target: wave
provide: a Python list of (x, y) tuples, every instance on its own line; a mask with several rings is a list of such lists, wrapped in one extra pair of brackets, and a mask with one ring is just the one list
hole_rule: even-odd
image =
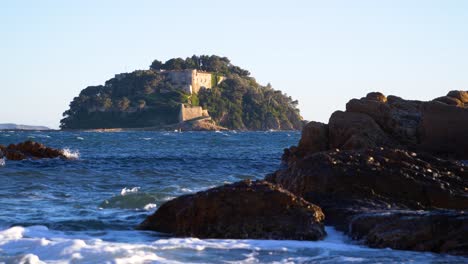
[(62, 151), (63, 154), (66, 158), (71, 159), (79, 159), (80, 155), (79, 151), (77, 150), (72, 150), (68, 148), (64, 148)]
[[(400, 263), (404, 262), (419, 263), (462, 263), (468, 260), (462, 257), (385, 249), (372, 249), (362, 246), (348, 243), (344, 235), (327, 226), (328, 237), (322, 241), (260, 240), (208, 239), (186, 238), (167, 238), (155, 237), (155, 232), (125, 231), (108, 231), (103, 237), (96, 237), (82, 233), (68, 233), (51, 230), (44, 226), (32, 226), (28, 227), (16, 226), (0, 231), (0, 262), (13, 263), (151, 263), (185, 263), (190, 262), (207, 263), (211, 262), (238, 263), (311, 263), (373, 263), (377, 262), (386, 263)], [(112, 242), (116, 240), (126, 242)]]
[(110, 208), (127, 209), (142, 209), (147, 211), (152, 210), (156, 208), (156, 197), (153, 196), (147, 193), (140, 193), (139, 191), (140, 187), (126, 188), (126, 187), (121, 190), (120, 195), (114, 196), (102, 202), (98, 207), (104, 209)]

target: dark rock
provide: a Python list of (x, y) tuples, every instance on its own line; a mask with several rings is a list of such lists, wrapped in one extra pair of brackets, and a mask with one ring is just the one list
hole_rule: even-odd
[(372, 100), (384, 103), (388, 100), (387, 99), (385, 95), (379, 92), (371, 92), (366, 95), (366, 99), (371, 100)]
[(464, 106), (464, 102), (463, 104), (459, 99), (452, 97), (446, 96), (442, 96), (444, 97), (439, 97), (433, 100), (434, 101), (439, 102), (450, 105), (462, 107)]
[[(386, 147), (403, 148), (415, 151), (428, 151), (434, 154), (461, 159), (468, 159), (468, 141), (463, 139), (468, 133), (468, 92), (462, 91), (450, 91), (447, 96), (440, 97), (431, 102), (425, 102), (413, 100), (405, 100), (399, 97), (393, 96), (386, 96), (378, 92), (369, 93), (366, 97), (359, 99), (352, 99), (346, 105), (346, 112), (336, 111), (330, 118), (328, 125), (315, 122), (305, 127), (298, 149), (301, 155), (308, 152), (318, 152), (337, 148), (344, 149), (360, 149), (372, 147)], [(324, 130), (328, 130), (328, 137), (324, 135)], [(328, 142), (328, 148), (325, 147)]]
[(332, 149), (338, 148), (347, 149), (361, 149), (375, 146), (392, 145), (391, 139), (387, 136), (373, 119), (368, 115), (360, 113), (335, 111), (330, 118), (328, 127), (329, 135), (329, 147)]
[(310, 193), (332, 195), (337, 198), (356, 199), (367, 199), (385, 201), (390, 201), (395, 204), (403, 205), (413, 209), (436, 208), (467, 209), (468, 203), (468, 195), (465, 189), (468, 185), (468, 168), (460, 163), (441, 159), (425, 154), (418, 154), (403, 150), (379, 148), (381, 149), (373, 149), (342, 151), (333, 151), (316, 153), (305, 156), (302, 160), (290, 164), (288, 168), (280, 170), (266, 178), (270, 181), (278, 184), (297, 195), (307, 198)]
[(31, 141), (26, 141), (21, 143), (8, 145), (8, 147), (0, 146), (1, 151), (3, 152), (7, 159), (12, 160), (21, 160), (29, 158), (35, 159), (48, 158), (62, 158), (66, 159), (67, 157), (64, 155), (62, 150), (50, 148), (40, 143)]
[(152, 215), (139, 225), (139, 229), (170, 233), (177, 236), (193, 236), (203, 238), (276, 239), (317, 240), (322, 239), (326, 234), (322, 223), (324, 216), (320, 208), (306, 201), (279, 187), (265, 181), (244, 181), (211, 189), (193, 194), (181, 196), (164, 204)]
[(322, 123), (316, 122), (310, 122), (304, 126), (298, 148), (301, 149), (314, 152), (318, 152), (327, 150), (329, 148), (328, 144), (328, 125)]
[(468, 108), (465, 108), (448, 105), (437, 102), (428, 102), (423, 104), (422, 109), (422, 120), (420, 126), (420, 147), (427, 151), (442, 155), (446, 154), (463, 159), (468, 159)]
[(446, 95), (449, 97), (455, 98), (461, 101), (462, 103), (467, 104), (468, 102), (468, 91), (451, 91)]
[[(298, 157), (285, 168), (269, 175), (266, 179), (309, 201), (313, 201), (321, 207), (326, 216), (326, 224), (332, 225), (358, 239), (363, 239), (369, 246), (416, 250), (428, 250), (436, 252), (447, 252), (457, 254), (468, 254), (465, 241), (453, 234), (466, 234), (466, 225), (461, 225), (464, 214), (455, 210), (466, 210), (468, 206), (468, 168), (461, 163), (442, 159), (427, 154), (395, 149), (377, 148), (358, 150), (339, 150), (307, 154), (303, 158)], [(424, 214), (417, 215), (410, 221), (407, 215), (394, 213), (403, 210), (424, 210)], [(414, 225), (415, 231), (425, 235), (415, 235), (410, 241), (412, 223), (422, 221)], [(446, 214), (437, 213), (438, 208), (452, 209)], [(438, 222), (451, 225), (443, 228)], [(428, 231), (424, 224), (434, 228)], [(432, 238), (427, 234), (433, 234)], [(444, 235), (447, 230), (451, 231)], [(382, 225), (377, 226), (376, 222)]]
[(426, 251), (431, 251), (440, 253), (463, 254), (467, 254), (468, 250), (468, 216), (464, 211), (444, 210), (422, 211), (377, 211), (357, 215), (351, 219), (349, 226), (349, 234), (355, 239), (362, 240), (368, 245), (373, 247), (384, 248), (389, 247), (395, 249)]

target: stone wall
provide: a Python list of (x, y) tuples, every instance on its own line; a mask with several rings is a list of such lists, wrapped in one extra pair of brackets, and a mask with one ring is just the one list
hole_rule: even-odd
[(192, 92), (197, 94), (199, 90), (203, 87), (209, 89), (213, 88), (212, 87), (212, 74), (207, 72), (200, 72), (196, 70), (193, 70), (192, 75)]
[(190, 106), (183, 104), (180, 105), (179, 122), (182, 122), (202, 117), (209, 117), (208, 111), (201, 108), (203, 107), (199, 106)]
[(194, 93), (197, 94), (202, 87), (209, 89), (213, 88), (212, 87), (212, 74), (207, 72), (201, 72), (196, 70), (188, 69), (187, 70), (177, 71), (169, 71), (165, 72), (168, 79), (171, 83), (176, 89), (180, 89), (190, 94)]
[(174, 88), (182, 90), (190, 94), (192, 93), (192, 70), (185, 70), (181, 71), (169, 71), (165, 72), (166, 75), (171, 84)]

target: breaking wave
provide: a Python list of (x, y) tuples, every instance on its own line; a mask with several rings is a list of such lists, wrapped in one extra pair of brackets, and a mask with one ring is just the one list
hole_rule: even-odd
[(62, 151), (63, 155), (67, 158), (70, 159), (79, 159), (80, 155), (79, 151), (76, 150), (72, 150), (68, 148), (64, 148)]
[[(152, 236), (149, 232), (127, 231), (111, 231), (103, 238), (98, 238), (78, 232), (73, 234), (50, 230), (44, 226), (32, 226), (28, 227), (16, 226), (0, 232), (0, 262), (13, 263), (179, 263), (204, 263), (212, 261), (215, 255), (217, 262), (232, 263), (256, 263), (260, 262), (279, 263), (366, 263), (386, 262), (399, 263), (405, 262), (418, 263), (460, 263), (466, 261), (466, 257), (446, 256), (428, 253), (418, 253), (406, 251), (372, 249), (358, 245), (346, 243), (346, 238), (340, 233), (331, 228), (326, 228), (329, 235), (325, 240), (316, 242), (269, 240), (202, 239), (192, 238), (159, 238)], [(116, 240), (126, 242), (112, 242)]]
[(156, 208), (156, 197), (153, 196), (147, 193), (139, 192), (140, 187), (134, 187), (132, 188), (123, 188), (120, 193), (120, 195), (114, 196), (102, 202), (98, 207), (104, 209), (110, 208), (129, 209), (135, 209), (152, 210)]

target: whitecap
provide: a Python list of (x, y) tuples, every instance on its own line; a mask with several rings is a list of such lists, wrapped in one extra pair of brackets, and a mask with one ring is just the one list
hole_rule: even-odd
[(148, 137), (144, 138), (141, 138), (146, 141), (152, 140), (152, 138)]
[(139, 191), (140, 187), (126, 188), (125, 186), (121, 191), (121, 193), (119, 193), (123, 196), (124, 196), (131, 193), (137, 193)]
[(120, 195), (117, 195), (105, 200), (99, 204), (98, 208), (101, 209), (113, 208), (126, 209), (143, 209), (149, 211), (156, 208), (156, 199), (153, 195), (143, 192), (139, 192), (140, 187), (126, 188), (126, 187), (121, 190)]
[(146, 204), (143, 209), (149, 211), (154, 210), (157, 206), (157, 205), (153, 203), (148, 203), (150, 204)]
[(62, 153), (66, 158), (71, 159), (79, 159), (80, 155), (80, 154), (78, 150), (72, 150), (68, 148), (64, 148), (62, 151)]
[(76, 137), (77, 140), (84, 140), (84, 138), (82, 137)]
[(0, 263), (30, 263), (169, 263), (201, 262), (206, 263), (257, 263), (261, 262), (284, 263), (301, 263), (305, 262), (324, 263), (345, 263), (374, 262), (384, 259), (388, 261), (397, 263), (409, 260), (413, 263), (439, 262), (448, 263), (465, 263), (467, 258), (445, 255), (384, 249), (371, 249), (363, 246), (350, 243), (343, 234), (327, 226), (328, 237), (321, 241), (263, 240), (209, 239), (187, 238), (176, 238), (158, 239), (154, 233), (131, 231), (108, 231), (104, 237), (97, 238), (85, 233), (77, 232), (73, 234), (51, 230), (43, 226), (22, 227), (18, 226), (4, 230), (0, 230)]
[(189, 188), (182, 188), (180, 189), (182, 192), (189, 193), (193, 192), (193, 190)]

